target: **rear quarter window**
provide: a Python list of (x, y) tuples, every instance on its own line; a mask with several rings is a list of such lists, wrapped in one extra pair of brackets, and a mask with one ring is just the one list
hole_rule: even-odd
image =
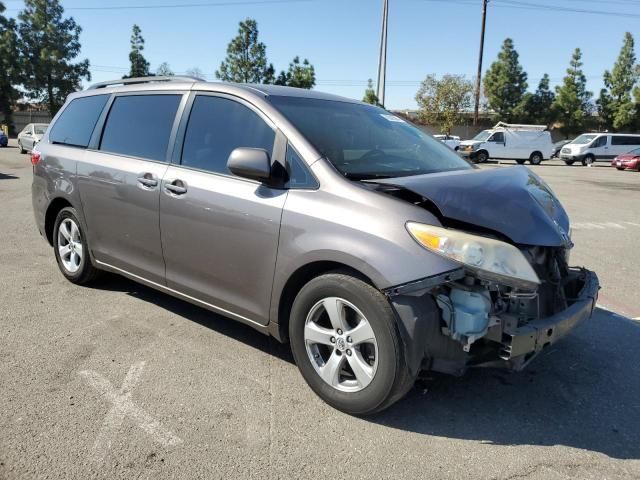
[(85, 148), (88, 146), (91, 136), (102, 111), (110, 95), (96, 95), (87, 97), (77, 98), (71, 101), (63, 111), (52, 127), (49, 136), (50, 141), (53, 143)]

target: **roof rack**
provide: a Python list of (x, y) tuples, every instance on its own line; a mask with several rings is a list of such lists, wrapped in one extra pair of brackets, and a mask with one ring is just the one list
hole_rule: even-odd
[(549, 128), (545, 125), (539, 125), (517, 124), (509, 124), (505, 122), (500, 121), (492, 128), (499, 128), (501, 127), (507, 129), (522, 130), (543, 131)]
[(119, 79), (110, 81), (101, 82), (90, 85), (87, 89), (88, 90), (105, 88), (110, 86), (138, 84), (158, 82), (185, 82), (204, 81), (203, 79), (192, 76), (149, 76), (145, 77), (139, 77)]

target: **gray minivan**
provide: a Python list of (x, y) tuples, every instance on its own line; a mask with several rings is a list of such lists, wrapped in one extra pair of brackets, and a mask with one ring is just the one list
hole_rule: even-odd
[(33, 204), (37, 227), (52, 246), (62, 274), (73, 283), (86, 284), (101, 271), (114, 272), (249, 325), (290, 345), (296, 362), (307, 384), (331, 406), (352, 414), (369, 414), (384, 409), (405, 395), (422, 369), (461, 375), (470, 366), (485, 365), (521, 369), (538, 353), (592, 314), (599, 286), (595, 273), (568, 265), (571, 242), (568, 216), (548, 186), (525, 167), (480, 170), (455, 154), (449, 148), (383, 108), (319, 92), (276, 86), (208, 83), (185, 77), (157, 77), (101, 83), (70, 96), (33, 153)]

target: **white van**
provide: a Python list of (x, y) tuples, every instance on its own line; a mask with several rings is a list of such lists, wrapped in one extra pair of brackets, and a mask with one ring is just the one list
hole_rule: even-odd
[(489, 159), (514, 159), (519, 164), (523, 164), (528, 160), (534, 165), (538, 165), (544, 160), (549, 159), (553, 151), (553, 145), (550, 133), (544, 125), (519, 125), (500, 122), (491, 129), (482, 131), (472, 139), (461, 142), (458, 152), (476, 163), (485, 162)]
[(560, 156), (568, 166), (577, 161), (581, 162), (583, 166), (590, 165), (597, 160), (609, 160), (614, 158), (619, 155), (627, 153), (635, 149), (640, 148), (640, 134), (587, 133), (581, 135), (561, 149)]

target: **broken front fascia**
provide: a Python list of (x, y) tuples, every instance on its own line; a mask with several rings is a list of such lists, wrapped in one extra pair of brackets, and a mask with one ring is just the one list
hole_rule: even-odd
[(404, 341), (405, 353), (411, 372), (415, 373), (424, 368), (452, 374), (462, 374), (468, 366), (489, 364), (520, 370), (542, 349), (558, 340), (591, 314), (596, 302), (599, 283), (595, 273), (582, 269), (571, 268), (564, 282), (563, 291), (566, 295), (566, 306), (552, 314), (542, 316), (538, 292), (520, 292), (504, 286), (481, 281), (461, 268), (384, 291), (389, 298), (399, 318), (399, 329)]

